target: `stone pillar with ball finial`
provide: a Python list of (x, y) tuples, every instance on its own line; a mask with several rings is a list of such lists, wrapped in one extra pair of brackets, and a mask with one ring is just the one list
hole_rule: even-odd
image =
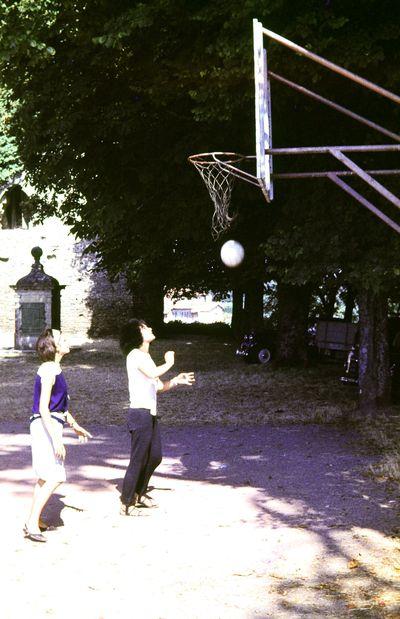
[(29, 274), (22, 278), (12, 287), (16, 293), (15, 326), (15, 348), (21, 350), (34, 350), (38, 336), (47, 327), (60, 329), (60, 293), (65, 286), (60, 284), (56, 279), (45, 273), (40, 260), (43, 253), (41, 247), (34, 247), (31, 252), (34, 259), (34, 263)]

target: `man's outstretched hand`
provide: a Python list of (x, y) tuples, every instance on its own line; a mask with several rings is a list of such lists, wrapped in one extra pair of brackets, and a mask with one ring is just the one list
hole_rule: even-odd
[(177, 375), (174, 379), (175, 384), (180, 385), (186, 385), (190, 386), (191, 385), (195, 382), (194, 372), (185, 372)]

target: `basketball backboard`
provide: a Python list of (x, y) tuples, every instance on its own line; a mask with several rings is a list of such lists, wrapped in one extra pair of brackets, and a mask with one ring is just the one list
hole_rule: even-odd
[(272, 131), (271, 108), (270, 82), (268, 74), (267, 59), (267, 53), (264, 47), (263, 25), (257, 19), (253, 19), (253, 26), (254, 71), (255, 91), (255, 130), (256, 152), (256, 174), (265, 198), (270, 202), (273, 198), (272, 165), (272, 155), (267, 153), (267, 150), (272, 148)]

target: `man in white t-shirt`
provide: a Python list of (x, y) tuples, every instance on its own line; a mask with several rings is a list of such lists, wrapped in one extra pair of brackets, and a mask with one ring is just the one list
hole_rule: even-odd
[(157, 416), (157, 393), (167, 391), (174, 387), (181, 385), (192, 385), (195, 381), (193, 372), (184, 372), (167, 381), (163, 382), (159, 379), (174, 365), (174, 351), (167, 351), (164, 356), (164, 363), (157, 367), (149, 353), (149, 345), (155, 338), (152, 329), (142, 320), (132, 319), (122, 328), (120, 338), (120, 347), (126, 358), (129, 387), (130, 405), (127, 417), (128, 428), (131, 436), (131, 448), (130, 461), (123, 482), (121, 497), (121, 514), (131, 516), (141, 512), (138, 508), (155, 506), (147, 493), (147, 489), (150, 478), (157, 466), (162, 462), (162, 451), (160, 433)]

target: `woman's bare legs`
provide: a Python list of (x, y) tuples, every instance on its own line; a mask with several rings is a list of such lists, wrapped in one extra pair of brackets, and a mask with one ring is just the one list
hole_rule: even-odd
[(36, 534), (40, 534), (39, 521), (41, 513), (43, 509), (50, 497), (62, 482), (47, 481), (39, 479), (35, 485), (34, 489), (31, 509), (29, 517), (26, 523), (26, 527), (30, 533)]

